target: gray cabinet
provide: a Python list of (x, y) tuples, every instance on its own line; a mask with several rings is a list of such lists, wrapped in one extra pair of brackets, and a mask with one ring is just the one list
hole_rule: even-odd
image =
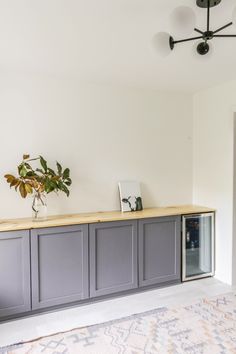
[(36, 309), (58, 305), (77, 301), (88, 298), (88, 225), (83, 225), (79, 226), (72, 226), (36, 229), (31, 232), (31, 255), (32, 277), (32, 308)]
[(181, 216), (175, 216), (173, 217), (169, 217), (145, 219), (139, 221), (139, 286), (147, 286), (175, 280), (180, 280), (180, 273), (181, 241)]
[(164, 283), (180, 281), (181, 242), (181, 216), (172, 216), (170, 217), (162, 217), (111, 222), (104, 222), (87, 225), (42, 228), (38, 229), (0, 233), (0, 318), (13, 317), (17, 314), (53, 307), (107, 295), (144, 287), (158, 285)]
[(137, 223), (136, 219), (131, 221), (126, 221), (102, 223), (93, 224), (89, 226), (90, 238), (90, 297), (95, 297), (132, 289), (137, 287)]
[(30, 289), (30, 250), (29, 231), (15, 231), (13, 232), (1, 232), (0, 235), (0, 317), (10, 316), (31, 310)]

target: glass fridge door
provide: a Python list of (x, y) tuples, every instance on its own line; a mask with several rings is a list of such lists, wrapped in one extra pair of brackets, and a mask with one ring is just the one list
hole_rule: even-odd
[(204, 214), (183, 216), (183, 261), (182, 280), (185, 281), (214, 275), (214, 213), (208, 213)]

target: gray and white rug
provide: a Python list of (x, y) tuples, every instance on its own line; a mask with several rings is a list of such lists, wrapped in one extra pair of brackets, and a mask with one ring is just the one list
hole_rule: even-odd
[(24, 343), (20, 343), (13, 346), (0, 349), (1, 354), (107, 354), (153, 354), (157, 353), (164, 354), (236, 354), (236, 296), (232, 293), (210, 298), (206, 298), (187, 306), (172, 308), (161, 308), (148, 312), (118, 320), (98, 325), (77, 329)]

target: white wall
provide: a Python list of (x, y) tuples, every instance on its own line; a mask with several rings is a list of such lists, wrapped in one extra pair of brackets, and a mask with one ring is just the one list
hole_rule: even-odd
[(64, 165), (70, 167), (72, 172), (73, 185), (69, 200), (64, 195), (48, 197), (49, 214), (119, 209), (117, 182), (123, 179), (135, 179), (141, 181), (145, 207), (190, 203), (192, 199), (192, 97), (182, 94), (173, 94), (119, 87), (112, 87), (99, 85), (79, 84), (74, 80), (63, 80), (47, 76), (19, 75), (15, 73), (0, 75), (0, 155), (0, 194), (1, 198), (0, 209), (0, 218), (31, 216), (30, 200), (22, 200), (19, 195), (9, 188), (3, 177), (6, 172), (15, 173), (17, 164), (21, 159), (22, 154), (27, 152), (34, 156), (41, 154), (52, 163), (57, 159)]
[(233, 254), (233, 172), (234, 168), (233, 145), (233, 139), (234, 133), (233, 124), (236, 101), (236, 80), (228, 83), (203, 91), (195, 95), (194, 100), (194, 169), (193, 176), (194, 192), (193, 199), (194, 203), (214, 207), (217, 209), (216, 227), (216, 277), (225, 282), (230, 283), (236, 283), (236, 254)]

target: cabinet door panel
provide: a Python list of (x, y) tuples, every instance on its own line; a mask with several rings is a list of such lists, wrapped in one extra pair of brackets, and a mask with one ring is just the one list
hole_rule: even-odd
[(33, 294), (32, 301), (33, 309), (41, 308), (63, 304), (84, 299), (88, 297), (88, 225), (64, 227), (49, 228), (33, 230), (31, 235), (32, 267), (32, 288)]
[(90, 296), (92, 297), (99, 296), (135, 288), (137, 287), (137, 221), (124, 221), (120, 222), (111, 222), (107, 223), (90, 225)]
[(0, 235), (0, 317), (3, 317), (25, 312), (29, 311), (31, 309), (30, 286), (30, 250), (29, 231), (15, 231), (13, 232), (1, 232)]
[(162, 283), (167, 281), (180, 280), (180, 273), (181, 231), (180, 227), (181, 223), (180, 217), (166, 217), (162, 218), (158, 218), (141, 220), (139, 222), (139, 285), (144, 286)]

